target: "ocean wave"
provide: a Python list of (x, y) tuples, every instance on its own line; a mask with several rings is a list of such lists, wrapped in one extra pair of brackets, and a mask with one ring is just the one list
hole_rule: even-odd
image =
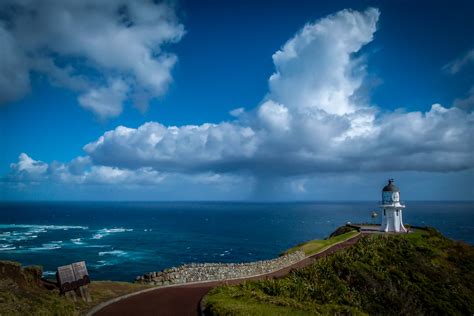
[(99, 230), (99, 232), (106, 233), (111, 233), (128, 232), (133, 231), (133, 229), (119, 228), (113, 228), (107, 229), (109, 228), (106, 228)]
[(86, 244), (80, 240), (82, 239), (80, 238), (73, 238), (75, 239), (70, 239), (71, 242), (75, 245), (81, 245)]
[(42, 230), (42, 229), (47, 230), (51, 230), (72, 229), (81, 229), (85, 230), (89, 228), (86, 226), (80, 226), (60, 225), (40, 225), (20, 224), (0, 224), (0, 229), (21, 228), (35, 229)]
[(126, 256), (128, 253), (126, 251), (118, 250), (111, 250), (113, 251), (108, 251), (98, 252), (99, 256), (106, 256), (106, 255), (122, 257), (122, 256)]
[[(11, 231), (6, 231), (0, 232), (0, 241), (13, 242), (17, 243), (29, 241), (33, 239), (38, 238), (38, 235), (46, 233), (51, 230), (57, 230), (80, 229), (85, 230), (89, 228), (85, 226), (77, 226), (55, 225), (41, 225), (19, 224), (0, 224), (0, 230), (7, 229)], [(62, 243), (62, 241), (51, 241), (55, 244)]]
[(92, 267), (97, 269), (102, 267), (108, 265), (106, 261), (102, 260), (98, 260), (100, 261), (97, 261), (97, 263), (91, 265)]
[(17, 248), (15, 247), (2, 247), (1, 249), (0, 247), (0, 251), (7, 251), (14, 250)]
[(61, 247), (61, 245), (57, 243), (45, 243), (40, 247), (35, 247), (25, 248), (25, 251), (38, 251), (51, 250), (60, 249)]
[(92, 239), (100, 239), (104, 237), (104, 235), (102, 234), (96, 234), (94, 235), (93, 235)]
[(38, 235), (28, 234), (23, 233), (14, 231), (15, 232), (7, 232), (11, 234), (8, 234), (0, 235), (0, 240), (5, 241), (17, 242), (30, 240), (34, 239), (38, 237)]
[(101, 239), (104, 237), (114, 233), (130, 232), (134, 230), (120, 227), (118, 228), (104, 228), (97, 231), (92, 237), (92, 239)]
[(43, 277), (46, 277), (44, 278), (54, 276), (56, 275), (56, 272), (54, 271), (43, 271)]

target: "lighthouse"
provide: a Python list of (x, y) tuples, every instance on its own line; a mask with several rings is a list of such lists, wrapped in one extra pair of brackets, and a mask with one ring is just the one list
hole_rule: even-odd
[(383, 188), (382, 193), (382, 204), (380, 207), (382, 210), (382, 224), (379, 230), (386, 232), (407, 232), (407, 229), (404, 227), (403, 222), (402, 212), (405, 206), (400, 203), (400, 192), (399, 188), (395, 185), (393, 179), (389, 179), (387, 185)]

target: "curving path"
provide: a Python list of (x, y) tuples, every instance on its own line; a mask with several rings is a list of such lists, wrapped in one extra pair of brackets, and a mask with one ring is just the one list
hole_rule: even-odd
[(335, 245), (321, 252), (306, 258), (292, 265), (277, 271), (263, 275), (253, 277), (224, 281), (215, 281), (164, 287), (154, 289), (134, 295), (123, 298), (100, 309), (96, 312), (92, 311), (94, 316), (119, 315), (199, 315), (199, 308), (200, 300), (214, 287), (223, 284), (236, 284), (246, 280), (257, 280), (282, 277), (289, 273), (292, 269), (296, 269), (308, 266), (315, 260), (335, 252), (341, 249), (349, 247), (356, 243), (363, 234), (359, 234), (350, 239)]

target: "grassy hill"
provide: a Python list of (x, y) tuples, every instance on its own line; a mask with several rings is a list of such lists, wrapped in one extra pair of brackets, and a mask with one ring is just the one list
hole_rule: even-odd
[(42, 274), (42, 268), (38, 266), (22, 267), (19, 262), (5, 261), (0, 261), (0, 315), (81, 315), (94, 306), (106, 300), (148, 287), (149, 286), (122, 282), (116, 282), (106, 281), (92, 282), (89, 287), (91, 294), (92, 302), (88, 303), (81, 301), (73, 302), (60, 295), (58, 290), (49, 290), (45, 288), (40, 279)]
[(260, 281), (251, 281), (240, 285), (219, 287), (211, 291), (205, 299), (206, 312), (210, 315), (296, 315), (343, 314), (425, 315), (429, 314), (462, 315), (474, 315), (474, 248), (464, 243), (449, 240), (433, 229), (427, 229), (408, 234), (390, 235), (373, 235), (364, 237), (354, 246), (319, 260), (307, 268), (295, 271), (280, 279)]

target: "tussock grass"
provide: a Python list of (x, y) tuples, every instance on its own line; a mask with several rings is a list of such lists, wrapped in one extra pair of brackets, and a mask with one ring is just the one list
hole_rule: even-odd
[(213, 315), (281, 315), (371, 314), (380, 315), (472, 315), (474, 311), (474, 248), (464, 243), (449, 240), (433, 229), (407, 234), (377, 234), (361, 238), (356, 245), (323, 258), (306, 268), (294, 271), (284, 278), (260, 281), (250, 281), (240, 285), (218, 287), (212, 290), (205, 300), (207, 314)]

